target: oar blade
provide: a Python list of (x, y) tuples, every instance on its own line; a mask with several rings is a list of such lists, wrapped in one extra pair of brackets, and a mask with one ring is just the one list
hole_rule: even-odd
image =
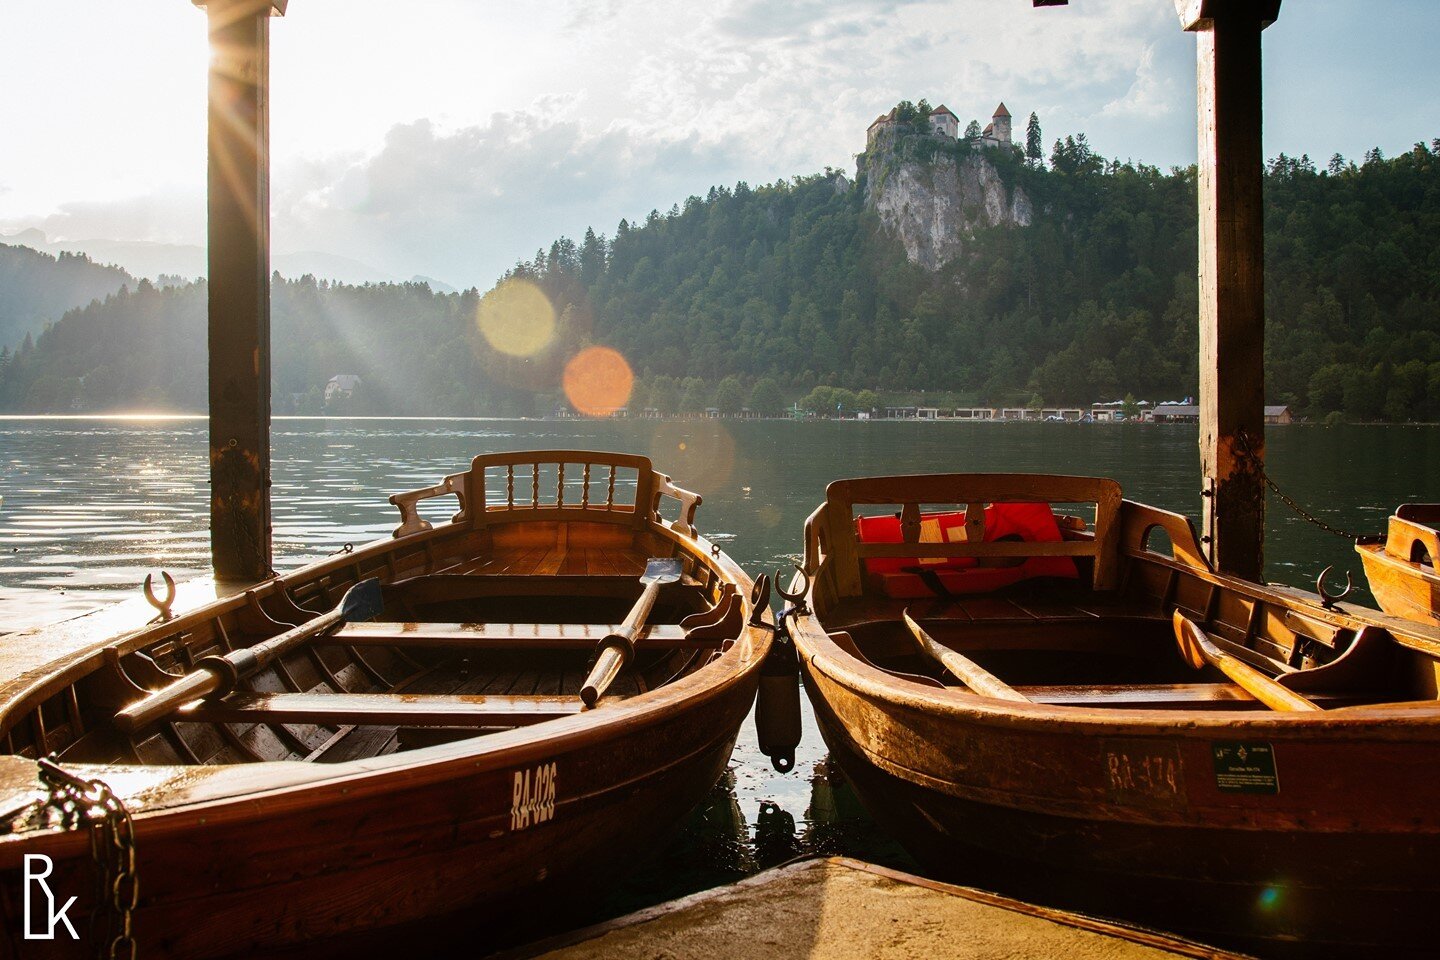
[(649, 558), (640, 582), (645, 583), (671, 583), (679, 581), (682, 575), (682, 566), (679, 558)]
[(1173, 627), (1178, 649), (1183, 659), (1192, 669), (1199, 670), (1204, 668), (1207, 664), (1198, 634), (1199, 630), (1198, 626), (1177, 609), (1173, 615)]
[(380, 581), (375, 577), (360, 582), (349, 589), (342, 599), (340, 607), (341, 620), (348, 623), (367, 621), (377, 616), (382, 612), (384, 604)]

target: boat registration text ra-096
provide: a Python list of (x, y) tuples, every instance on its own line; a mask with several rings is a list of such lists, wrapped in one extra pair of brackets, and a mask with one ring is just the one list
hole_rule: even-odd
[(549, 763), (530, 769), (514, 772), (510, 826), (513, 832), (552, 820), (555, 809), (557, 764)]

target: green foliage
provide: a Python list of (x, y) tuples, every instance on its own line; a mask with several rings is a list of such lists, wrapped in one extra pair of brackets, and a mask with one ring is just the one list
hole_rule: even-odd
[[(636, 226), (622, 220), (612, 239), (589, 230), (579, 244), (563, 238), (506, 274), (538, 285), (556, 310), (556, 338), (537, 354), (518, 358), (494, 350), (477, 328), (478, 291), (441, 295), (420, 284), (352, 286), (276, 278), (273, 286), (275, 411), (321, 413), (323, 384), (336, 373), (356, 374), (364, 385), (354, 400), (377, 413), (535, 415), (556, 409), (563, 365), (584, 346), (601, 343), (624, 354), (640, 380), (629, 406), (673, 413), (748, 405), (762, 415), (780, 415), (794, 395), (819, 416), (869, 409), (901, 396), (946, 394), (968, 405), (1078, 405), (1130, 395), (1155, 402), (1197, 393), (1196, 176), (1193, 168), (1165, 171), (1098, 157), (1081, 134), (1056, 141), (1049, 168), (1029, 165), (1021, 154), (904, 134), (862, 163), (862, 183), (847, 191), (833, 176), (817, 175), (757, 186), (716, 187)], [(1308, 159), (1279, 156), (1266, 169), (1267, 399), (1319, 419), (1336, 412), (1350, 419), (1440, 420), (1440, 160), (1429, 145), (1386, 159), (1373, 150), (1360, 167), (1335, 157), (1323, 171)], [(41, 334), (0, 354), (0, 410), (53, 412), (148, 408), (202, 410), (205, 403), (205, 286), (132, 284), (100, 301), (72, 308)], [(1034, 212), (1029, 226), (976, 227), (961, 258), (932, 274), (911, 263), (865, 205), (866, 182), (903, 162), (989, 164), (1007, 189), (1023, 189)], [(0, 275), (0, 297), (16, 285), (44, 286), (25, 272)]]
[(739, 378), (733, 375), (722, 379), (715, 390), (714, 405), (723, 414), (735, 414), (740, 412), (745, 403), (746, 393)]
[(1027, 125), (1025, 155), (1027, 160), (1032, 166), (1039, 165), (1043, 160), (1042, 133), (1037, 113), (1031, 112)]
[(751, 391), (749, 403), (750, 408), (760, 416), (771, 417), (780, 416), (785, 411), (785, 401), (778, 384), (774, 378), (766, 377), (757, 381)]

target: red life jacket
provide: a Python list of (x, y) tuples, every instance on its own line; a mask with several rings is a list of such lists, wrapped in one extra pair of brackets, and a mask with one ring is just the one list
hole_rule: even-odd
[[(1012, 567), (981, 566), (977, 557), (919, 558), (886, 558), (868, 558), (863, 561), (868, 583), (884, 595), (898, 599), (931, 597), (946, 593), (982, 594), (1033, 577), (1078, 578), (1079, 572), (1072, 557), (1031, 557)], [(984, 543), (1005, 539), (1032, 542), (1056, 542), (1063, 539), (1051, 507), (1044, 503), (1002, 502), (985, 507)], [(901, 543), (903, 538), (899, 517), (892, 515), (856, 518), (856, 535), (860, 543)], [(961, 542), (965, 523), (964, 511), (951, 513), (921, 515), (923, 537), (929, 542)]]

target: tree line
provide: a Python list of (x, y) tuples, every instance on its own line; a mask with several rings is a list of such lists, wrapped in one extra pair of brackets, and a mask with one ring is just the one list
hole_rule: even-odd
[[(957, 406), (1080, 405), (1130, 394), (1157, 402), (1197, 392), (1196, 172), (1106, 159), (1079, 134), (1056, 141), (1047, 159), (987, 151), (1001, 180), (1028, 193), (1036, 211), (1030, 226), (977, 228), (962, 257), (932, 273), (911, 263), (866, 206), (864, 177), (854, 184), (833, 171), (757, 186), (717, 187), (634, 223), (622, 219), (611, 237), (588, 230), (579, 241), (561, 238), (510, 269), (492, 292), (436, 293), (423, 284), (344, 285), (307, 278), (273, 280), (276, 412), (324, 412), (323, 384), (335, 374), (358, 374), (363, 385), (345, 404), (346, 413), (547, 415), (566, 407), (560, 386), (567, 361), (587, 345), (611, 346), (625, 357), (637, 378), (627, 405), (666, 413), (743, 408), (773, 416), (791, 405), (864, 409), (861, 393), (887, 403), (938, 393)], [(1358, 164), (1337, 156), (1324, 164), (1280, 155), (1265, 170), (1266, 225), (1267, 399), (1308, 415), (1393, 420), (1440, 418), (1440, 139), (1389, 158), (1372, 149)], [(204, 407), (204, 284), (140, 282), (65, 314), (31, 342), (0, 352), (0, 410), (53, 412), (147, 408), (198, 410)], [(476, 325), (481, 305), (513, 282), (534, 285), (554, 308), (553, 337), (522, 357), (496, 348)], [(939, 150), (922, 162), (957, 163), (954, 154)]]

